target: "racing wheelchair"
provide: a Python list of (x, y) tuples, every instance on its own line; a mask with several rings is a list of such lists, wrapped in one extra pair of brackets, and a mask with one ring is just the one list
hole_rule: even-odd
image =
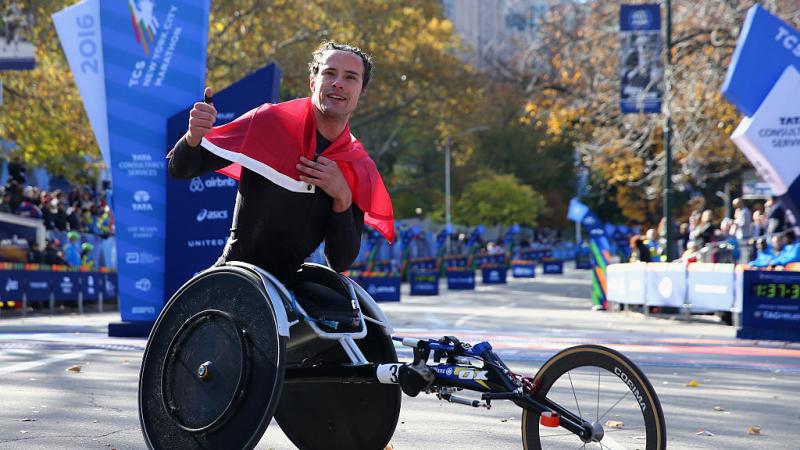
[[(402, 393), (413, 397), (424, 392), (445, 401), (477, 408), (490, 408), (495, 401), (508, 400), (522, 408), (522, 445), (524, 449), (597, 448), (662, 450), (666, 448), (665, 420), (657, 395), (644, 374), (624, 354), (596, 345), (581, 345), (563, 350), (545, 362), (534, 377), (519, 376), (506, 366), (487, 341), (470, 346), (454, 337), (423, 339), (392, 336), (392, 327), (379, 306), (360, 285), (322, 265), (305, 264), (298, 273), (298, 281), (289, 289), (267, 272), (251, 264), (232, 262), (199, 273), (180, 288), (164, 307), (150, 334), (140, 372), (139, 417), (146, 444), (153, 449), (248, 449), (256, 446), (273, 417), (289, 439), (300, 449), (384, 449), (391, 439), (399, 417)], [(412, 348), (412, 362), (398, 362), (395, 343)]]

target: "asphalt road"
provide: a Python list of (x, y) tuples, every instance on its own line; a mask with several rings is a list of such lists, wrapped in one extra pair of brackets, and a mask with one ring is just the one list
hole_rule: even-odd
[[(606, 345), (625, 353), (642, 368), (657, 391), (666, 416), (670, 449), (799, 449), (800, 393), (800, 344), (735, 340), (735, 330), (704, 317), (685, 320), (646, 318), (639, 314), (592, 311), (589, 303), (590, 281), (589, 272), (569, 270), (564, 275), (540, 276), (533, 280), (511, 280), (506, 286), (479, 286), (475, 292), (449, 292), (444, 288), (440, 297), (403, 297), (403, 302), (382, 304), (398, 335), (420, 337), (457, 336), (470, 343), (488, 339), (513, 371), (532, 375), (554, 353), (573, 344), (594, 343)], [(0, 449), (145, 449), (137, 414), (138, 372), (145, 341), (141, 339), (115, 339), (106, 337), (106, 324), (119, 318), (115, 313), (102, 314), (43, 316), (0, 320)], [(511, 404), (495, 401), (490, 411), (445, 403), (422, 394), (415, 398), (405, 397), (392, 445), (396, 449), (521, 448), (519, 408)], [(294, 448), (273, 422), (259, 444), (258, 449), (289, 449)], [(410, 351), (400, 348), (401, 359), (410, 359)], [(760, 427), (760, 434), (747, 434), (752, 427)], [(65, 370), (79, 364), (80, 373)]]

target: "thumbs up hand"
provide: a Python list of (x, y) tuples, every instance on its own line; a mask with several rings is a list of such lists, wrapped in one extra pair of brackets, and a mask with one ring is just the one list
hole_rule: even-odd
[(199, 145), (202, 139), (208, 131), (210, 131), (217, 117), (217, 111), (213, 105), (212, 97), (213, 93), (211, 87), (206, 87), (204, 93), (204, 102), (196, 102), (190, 112), (189, 127), (186, 137), (187, 142), (190, 147), (195, 147)]

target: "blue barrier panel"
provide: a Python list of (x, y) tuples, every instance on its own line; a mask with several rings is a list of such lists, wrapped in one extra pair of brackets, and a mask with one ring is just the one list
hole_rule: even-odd
[(800, 272), (753, 271), (747, 270), (742, 274), (742, 284), (743, 298), (741, 326), (737, 332), (737, 338), (754, 339), (767, 339), (800, 342)]
[(563, 261), (543, 261), (542, 264), (544, 274), (563, 274)]
[(481, 268), (482, 276), (482, 280), (483, 284), (505, 284), (507, 276), (507, 268)]
[(16, 270), (9, 270), (5, 271), (0, 271), (0, 292), (0, 300), (4, 301), (15, 300), (22, 300), (25, 286), (26, 286), (25, 273), (24, 271)]
[(439, 295), (439, 277), (437, 272), (433, 271), (411, 271), (409, 275), (410, 291), (410, 295)]
[(34, 302), (47, 301), (49, 300), (53, 285), (55, 280), (51, 272), (39, 271), (31, 271), (26, 272), (24, 289), (29, 302)]
[(78, 294), (80, 291), (80, 277), (78, 272), (52, 272), (48, 274), (53, 279), (52, 286), (53, 296), (55, 301), (74, 301), (78, 299)]
[(455, 270), (455, 271), (446, 271), (447, 284), (448, 290), (475, 290), (475, 274), (473, 270)]
[(692, 311), (699, 312), (730, 311), (734, 305), (735, 296), (734, 289), (734, 264), (695, 263), (688, 266), (687, 287), (687, 301)]
[(103, 290), (104, 300), (115, 299), (118, 297), (118, 273), (107, 273), (103, 275)]
[(607, 266), (606, 276), (607, 278), (607, 297), (608, 301), (624, 304), (644, 305), (645, 301), (646, 275), (646, 263), (625, 263), (621, 264), (611, 264)]
[(524, 264), (520, 263), (513, 263), (512, 266), (512, 276), (515, 278), (535, 278), (535, 263), (529, 263)]
[(584, 252), (582, 251), (575, 254), (575, 265), (576, 269), (592, 269), (591, 258), (591, 252)]
[(81, 293), (82, 291), (84, 301), (97, 301), (99, 298), (99, 294), (102, 288), (103, 274), (88, 272), (79, 273), (80, 285)]
[(359, 284), (377, 301), (400, 301), (401, 291), (401, 280), (399, 276), (391, 276), (387, 277), (364, 277), (360, 278), (361, 283)]
[(685, 264), (681, 263), (647, 263), (646, 268), (645, 277), (646, 281), (645, 296), (647, 306), (673, 307), (682, 307), (686, 301), (687, 287), (687, 277)]

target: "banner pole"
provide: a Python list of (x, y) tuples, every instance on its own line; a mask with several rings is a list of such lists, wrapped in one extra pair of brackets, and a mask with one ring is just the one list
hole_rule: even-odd
[(672, 170), (671, 131), (672, 126), (670, 101), (671, 99), (671, 82), (670, 78), (672, 61), (671, 56), (671, 43), (672, 21), (671, 0), (665, 0), (666, 16), (666, 24), (665, 29), (666, 33), (665, 44), (666, 54), (665, 75), (665, 109), (664, 143), (665, 159), (664, 188), (663, 213), (666, 220), (666, 248), (667, 260), (671, 261), (676, 258), (674, 246), (672, 203), (673, 190), (671, 177), (673, 169)]

